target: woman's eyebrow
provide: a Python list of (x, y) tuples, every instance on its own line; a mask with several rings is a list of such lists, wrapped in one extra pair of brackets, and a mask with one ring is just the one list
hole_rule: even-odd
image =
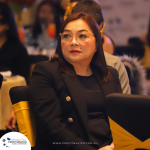
[[(83, 31), (89, 32), (87, 30), (83, 29), (76, 32), (85, 32)], [(71, 30), (66, 29), (62, 32), (71, 32)]]
[(78, 31), (79, 32), (83, 32), (84, 31), (89, 32), (87, 30), (83, 29)]
[(71, 30), (68, 30), (66, 29), (62, 32), (71, 32)]

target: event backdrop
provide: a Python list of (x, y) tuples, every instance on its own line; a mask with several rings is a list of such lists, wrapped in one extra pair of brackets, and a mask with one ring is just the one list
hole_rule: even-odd
[(94, 0), (96, 1), (100, 4), (103, 12), (104, 18), (106, 25), (104, 32), (110, 36), (114, 41), (116, 45), (126, 45), (129, 37), (132, 37), (139, 36), (144, 33), (147, 32), (149, 19), (150, 13), (150, 0)]

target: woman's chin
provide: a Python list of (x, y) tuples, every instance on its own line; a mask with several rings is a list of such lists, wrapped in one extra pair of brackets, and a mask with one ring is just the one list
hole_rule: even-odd
[(83, 59), (79, 57), (73, 57), (65, 60), (69, 61), (68, 62), (72, 64), (73, 63), (78, 63), (82, 61)]

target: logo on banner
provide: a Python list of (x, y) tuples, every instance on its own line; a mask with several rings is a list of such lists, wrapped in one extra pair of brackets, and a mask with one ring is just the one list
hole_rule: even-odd
[(26, 136), (18, 132), (10, 132), (8, 133), (7, 133), (1, 137), (0, 142), (0, 150), (8, 150), (6, 149), (11, 150), (31, 150), (31, 146), (29, 141)]

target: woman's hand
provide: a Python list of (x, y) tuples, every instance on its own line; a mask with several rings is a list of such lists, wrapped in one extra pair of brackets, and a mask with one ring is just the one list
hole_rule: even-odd
[(100, 148), (99, 150), (114, 150), (114, 146), (113, 141), (110, 145)]
[(16, 123), (17, 123), (16, 117), (13, 110), (12, 111), (10, 115), (9, 115), (6, 121), (5, 126), (7, 129), (13, 130), (17, 131)]

